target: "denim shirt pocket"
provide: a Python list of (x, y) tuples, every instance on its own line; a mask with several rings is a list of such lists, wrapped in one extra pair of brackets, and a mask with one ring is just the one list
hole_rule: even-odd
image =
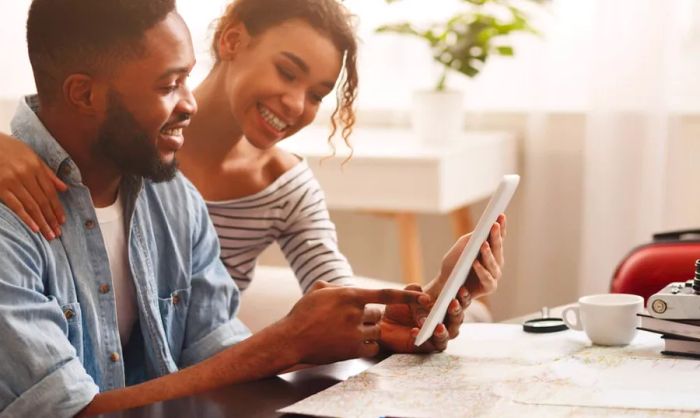
[(191, 288), (184, 288), (172, 292), (169, 297), (163, 298), (158, 298), (159, 308), (164, 329), (173, 358), (178, 359), (180, 356), (184, 342), (185, 333), (187, 322), (187, 317)]
[(62, 305), (60, 306), (67, 323), (67, 336), (70, 343), (76, 350), (78, 358), (82, 361), (84, 360), (83, 343), (83, 337), (82, 316), (80, 304), (77, 302)]

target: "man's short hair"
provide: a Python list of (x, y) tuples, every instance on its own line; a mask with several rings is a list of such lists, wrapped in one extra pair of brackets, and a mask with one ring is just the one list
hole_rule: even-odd
[(168, 14), (175, 10), (175, 0), (33, 0), (29, 12), (27, 23), (27, 41), (29, 55), (39, 96), (42, 101), (51, 100), (59, 96), (63, 82), (68, 75), (78, 73), (93, 75), (100, 72), (112, 69), (125, 59), (138, 57), (143, 51), (142, 41), (146, 31), (165, 19)]

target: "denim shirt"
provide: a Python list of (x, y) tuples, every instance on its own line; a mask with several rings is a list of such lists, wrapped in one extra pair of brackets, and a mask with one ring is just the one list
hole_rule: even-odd
[(173, 181), (157, 183), (138, 178), (124, 178), (120, 193), (124, 199), (129, 263), (136, 290), (139, 318), (125, 355), (119, 339), (116, 308), (108, 259), (88, 187), (82, 184), (80, 172), (70, 157), (43, 125), (35, 113), (38, 103), (35, 97), (26, 97), (20, 104), (12, 122), (12, 133), (27, 143), (70, 188), (60, 196), (67, 218), (60, 238), (50, 241), (33, 232), (7, 207), (0, 205), (0, 417), (53, 416), (73, 416), (88, 404), (98, 392), (114, 389), (164, 375), (200, 361), (249, 336), (249, 331), (236, 317), (240, 293), (219, 259), (219, 244), (202, 198), (190, 183), (179, 173)]

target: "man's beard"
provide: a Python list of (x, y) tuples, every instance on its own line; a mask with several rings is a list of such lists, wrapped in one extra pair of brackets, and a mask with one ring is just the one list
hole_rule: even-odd
[(107, 98), (107, 113), (106, 118), (99, 129), (97, 139), (93, 148), (95, 155), (110, 160), (124, 175), (134, 175), (144, 177), (156, 182), (172, 180), (177, 172), (178, 164), (175, 158), (169, 162), (162, 161), (156, 148), (155, 143), (141, 127), (133, 116), (124, 106), (115, 92), (109, 91)]

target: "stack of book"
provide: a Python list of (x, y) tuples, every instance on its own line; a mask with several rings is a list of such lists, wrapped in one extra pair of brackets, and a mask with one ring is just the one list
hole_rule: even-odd
[(641, 320), (641, 324), (639, 329), (662, 334), (665, 344), (665, 348), (661, 354), (690, 356), (700, 358), (700, 320), (672, 319), (665, 319), (657, 318), (644, 314), (638, 314)]

